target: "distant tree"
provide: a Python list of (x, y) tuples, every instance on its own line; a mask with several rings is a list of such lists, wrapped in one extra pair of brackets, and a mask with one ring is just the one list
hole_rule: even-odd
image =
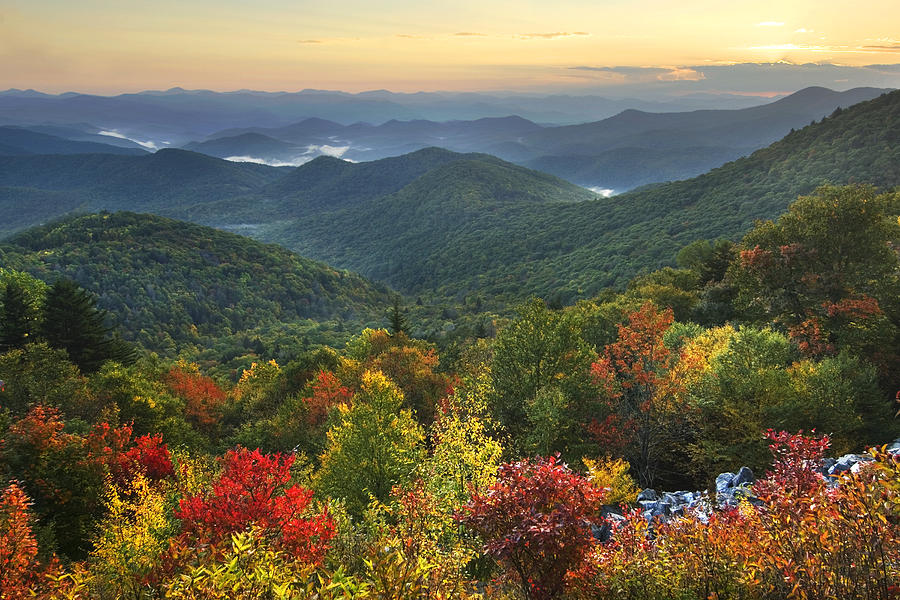
[(760, 223), (743, 240), (744, 249), (732, 264), (729, 274), (738, 288), (737, 304), (748, 318), (762, 323), (775, 322), (785, 329), (801, 351), (808, 356), (832, 355), (843, 349), (865, 356), (879, 366), (882, 373), (892, 373), (900, 362), (896, 352), (900, 311), (896, 301), (900, 293), (900, 263), (895, 247), (900, 240), (900, 229), (896, 217), (897, 194), (877, 194), (872, 186), (822, 186), (811, 196), (800, 197), (778, 221)]
[(408, 326), (407, 320), (401, 305), (399, 297), (395, 297), (390, 314), (390, 321), (391, 333), (394, 335), (407, 332)]
[(5, 286), (2, 298), (2, 308), (0, 308), (0, 352), (5, 352), (17, 348), (22, 348), (29, 340), (33, 332), (34, 323), (29, 314), (29, 309), (24, 288), (16, 281), (10, 280)]
[(85, 373), (95, 372), (107, 359), (125, 363), (133, 362), (135, 357), (133, 349), (118, 338), (112, 336), (112, 329), (105, 324), (107, 313), (97, 308), (95, 299), (75, 282), (67, 279), (59, 279), (51, 286), (46, 295), (41, 333), (51, 347), (65, 349), (72, 361)]

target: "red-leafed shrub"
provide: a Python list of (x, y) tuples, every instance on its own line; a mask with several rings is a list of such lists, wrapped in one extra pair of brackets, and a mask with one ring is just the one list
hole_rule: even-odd
[(334, 534), (334, 523), (325, 510), (313, 515), (308, 514), (313, 492), (296, 485), (288, 487), (291, 477), (290, 468), (295, 458), (278, 454), (270, 455), (242, 448), (227, 452), (222, 460), (223, 472), (213, 486), (211, 493), (187, 497), (181, 501), (176, 516), (181, 519), (184, 532), (203, 542), (219, 543), (232, 533), (242, 531), (252, 526), (264, 531), (280, 546), (305, 562), (319, 563), (323, 558), (329, 542)]
[(152, 436), (148, 435), (141, 436), (135, 439), (135, 446), (124, 453), (118, 467), (120, 476), (129, 480), (135, 473), (140, 472), (152, 481), (158, 481), (174, 476), (174, 471), (167, 445), (162, 440), (162, 434), (156, 434)]
[(584, 477), (571, 471), (557, 456), (504, 464), (500, 467), (496, 483), (483, 492), (476, 492), (463, 510), (460, 520), (483, 538), (485, 552), (501, 562), (510, 576), (518, 583), (527, 599), (542, 600), (559, 597), (564, 590), (566, 573), (579, 565), (593, 545), (592, 526), (602, 521), (596, 512), (603, 494)]

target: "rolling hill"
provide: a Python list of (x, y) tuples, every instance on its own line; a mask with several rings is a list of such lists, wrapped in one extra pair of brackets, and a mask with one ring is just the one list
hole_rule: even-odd
[(79, 216), (25, 231), (0, 244), (0, 265), (25, 271), (49, 282), (62, 275), (74, 279), (87, 289), (99, 295), (99, 305), (112, 313), (126, 338), (139, 342), (143, 347), (169, 356), (194, 354), (200, 349), (211, 348), (216, 359), (226, 360), (262, 343), (293, 345), (312, 342), (340, 343), (370, 323), (380, 325), (393, 296), (384, 286), (374, 284), (357, 275), (300, 257), (282, 248), (207, 227), (144, 214), (121, 212)]
[(137, 148), (129, 148), (92, 141), (79, 141), (67, 139), (62, 137), (18, 127), (0, 127), (0, 156), (20, 156), (40, 154), (77, 154), (102, 153), (128, 155), (133, 156), (146, 155), (147, 151)]

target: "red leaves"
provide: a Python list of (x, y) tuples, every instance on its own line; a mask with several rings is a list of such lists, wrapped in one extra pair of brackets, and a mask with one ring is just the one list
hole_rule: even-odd
[(772, 441), (770, 446), (774, 459), (772, 470), (768, 473), (766, 478), (758, 482), (754, 489), (760, 498), (771, 500), (783, 498), (787, 496), (795, 499), (811, 497), (824, 486), (824, 478), (820, 471), (826, 450), (830, 447), (830, 440), (827, 435), (817, 438), (803, 435), (802, 431), (796, 434), (792, 434), (782, 431), (777, 433), (770, 429), (766, 433), (766, 438)]
[(319, 563), (324, 556), (328, 541), (334, 536), (334, 524), (326, 510), (311, 516), (306, 516), (313, 493), (298, 486), (286, 487), (291, 480), (290, 468), (294, 460), (292, 456), (262, 454), (259, 450), (240, 449), (227, 452), (222, 461), (224, 470), (210, 494), (188, 497), (182, 500), (176, 515), (182, 522), (183, 531), (201, 540), (216, 543), (232, 533), (244, 530), (251, 526), (259, 527), (278, 541), (281, 546), (306, 562)]
[(501, 561), (511, 573), (517, 576), (527, 598), (540, 599), (554, 598), (562, 593), (566, 572), (578, 565), (594, 543), (590, 526), (601, 522), (596, 513), (603, 492), (593, 487), (587, 479), (569, 469), (557, 456), (504, 464), (499, 468), (497, 482), (483, 493), (475, 493), (460, 517), (461, 522), (481, 535), (485, 542), (484, 551)]
[(617, 341), (606, 346), (601, 356), (591, 367), (591, 373), (597, 384), (603, 386), (611, 400), (623, 396), (623, 390), (654, 387), (660, 381), (659, 366), (667, 360), (669, 352), (663, 343), (663, 336), (673, 322), (673, 314), (670, 308), (660, 312), (650, 303), (646, 303), (637, 311), (629, 314), (629, 325), (619, 324)]
[(167, 447), (162, 441), (162, 434), (146, 435), (139, 437), (135, 440), (135, 446), (124, 453), (120, 466), (122, 476), (129, 479), (134, 472), (141, 471), (150, 481), (158, 481), (174, 475), (174, 470)]

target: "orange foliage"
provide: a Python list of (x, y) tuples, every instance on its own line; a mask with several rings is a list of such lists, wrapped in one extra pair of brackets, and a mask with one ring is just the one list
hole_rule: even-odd
[(349, 402), (352, 396), (351, 390), (342, 384), (340, 380), (332, 373), (328, 371), (320, 371), (311, 385), (312, 395), (306, 399), (308, 410), (307, 418), (310, 425), (319, 426), (323, 424), (328, 413), (331, 408), (340, 404)]
[(0, 598), (12, 600), (22, 600), (33, 597), (31, 591), (39, 576), (37, 565), (37, 544), (30, 527), (29, 500), (23, 491), (14, 483), (5, 489), (0, 498)]
[(225, 393), (212, 378), (200, 374), (197, 370), (184, 363), (180, 363), (171, 368), (166, 377), (166, 382), (172, 393), (184, 399), (186, 403), (185, 415), (192, 424), (202, 430), (208, 430), (219, 422), (226, 397)]

